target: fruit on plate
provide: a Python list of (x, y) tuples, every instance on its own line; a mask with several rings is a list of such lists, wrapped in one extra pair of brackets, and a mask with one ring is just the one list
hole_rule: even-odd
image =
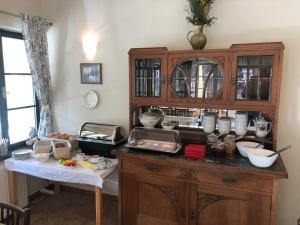
[(65, 159), (61, 159), (60, 162), (60, 164), (64, 165), (62, 166), (67, 166), (74, 167), (78, 164), (77, 163), (75, 160)]
[(97, 168), (98, 167), (88, 162), (81, 160), (79, 162), (80, 167), (81, 166), (92, 170), (96, 170)]

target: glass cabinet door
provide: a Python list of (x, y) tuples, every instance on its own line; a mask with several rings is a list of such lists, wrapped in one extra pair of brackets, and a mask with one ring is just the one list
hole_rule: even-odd
[(136, 59), (135, 62), (135, 96), (138, 97), (160, 97), (161, 95), (161, 61), (158, 57), (154, 59)]
[(266, 52), (267, 53), (259, 55), (243, 54), (239, 53), (233, 55), (233, 66), (232, 89), (232, 93), (231, 100), (236, 104), (247, 105), (271, 105), (275, 101), (274, 97), (275, 97), (274, 93), (276, 89), (276, 76), (278, 76), (278, 68), (273, 65), (278, 65), (278, 55)]
[(208, 100), (218, 100), (223, 98), (224, 84), (224, 72), (222, 67), (217, 62), (205, 57), (193, 57), (181, 61), (175, 66), (171, 73), (171, 87), (171, 91), (170, 95), (173, 100), (178, 100), (189, 99), (189, 101), (202, 102)]
[(166, 61), (164, 55), (134, 55), (131, 59), (131, 96), (137, 101), (145, 103), (150, 101), (151, 102), (155, 102), (160, 103), (165, 97), (164, 93), (166, 81), (165, 75)]
[(272, 85), (273, 69), (273, 65), (274, 57), (271, 55), (267, 56), (237, 56), (237, 70), (236, 87), (237, 85), (236, 92), (236, 100), (248, 100), (267, 101), (271, 101)]

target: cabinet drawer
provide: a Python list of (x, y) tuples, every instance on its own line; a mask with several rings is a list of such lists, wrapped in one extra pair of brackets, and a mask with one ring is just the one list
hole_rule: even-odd
[(172, 166), (165, 165), (154, 162), (146, 161), (123, 160), (122, 160), (122, 170), (137, 173), (145, 173), (154, 175), (163, 176), (181, 179), (187, 179), (189, 175), (189, 169)]
[(249, 174), (245, 174), (237, 172), (229, 171), (222, 171), (218, 169), (209, 169), (209, 171), (206, 170), (208, 169), (192, 169), (191, 174), (191, 180), (196, 182), (207, 183), (218, 185), (229, 186), (236, 188), (240, 188), (249, 190), (256, 191), (272, 192), (272, 186), (273, 184), (272, 179), (254, 177), (256, 176)]

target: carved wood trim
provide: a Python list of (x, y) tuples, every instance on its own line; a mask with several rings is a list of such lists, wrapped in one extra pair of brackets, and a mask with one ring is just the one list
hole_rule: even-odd
[(225, 61), (225, 56), (216, 56), (212, 58), (214, 59), (219, 63), (221, 64), (224, 69)]
[(216, 202), (224, 200), (238, 200), (247, 201), (244, 199), (234, 198), (230, 197), (213, 194), (203, 193), (198, 193), (197, 204), (198, 214), (199, 214), (209, 205)]
[(166, 195), (176, 210), (178, 209), (178, 196), (176, 192), (173, 188), (165, 186), (163, 186), (155, 184), (148, 184), (151, 186), (162, 193)]
[(172, 59), (171, 68), (174, 69), (175, 65), (177, 65), (179, 61), (180, 61), (185, 58), (183, 56), (179, 56), (177, 57), (172, 57)]

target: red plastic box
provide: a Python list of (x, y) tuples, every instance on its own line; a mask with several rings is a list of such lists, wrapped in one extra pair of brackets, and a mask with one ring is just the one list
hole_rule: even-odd
[(192, 144), (188, 144), (185, 148), (185, 156), (191, 158), (204, 158), (205, 156), (206, 145)]

